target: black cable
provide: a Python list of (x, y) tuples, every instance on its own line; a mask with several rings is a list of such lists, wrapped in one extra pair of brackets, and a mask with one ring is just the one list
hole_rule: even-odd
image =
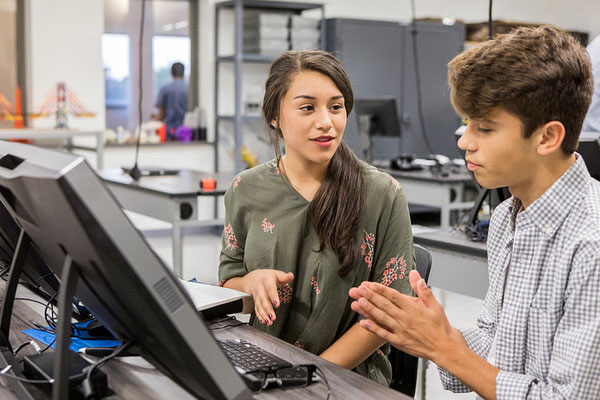
[(109, 355), (99, 360), (87, 369), (86, 378), (84, 379), (89, 379), (91, 376), (94, 370), (99, 368), (111, 359), (117, 356), (132, 346), (133, 342), (130, 340), (126, 340), (122, 345), (118, 347)]
[(412, 24), (412, 32), (411, 30), (412, 41), (413, 57), (415, 73), (415, 80), (417, 92), (417, 100), (419, 119), (423, 138), (428, 151), (431, 154), (435, 154), (429, 141), (425, 125), (425, 120), (423, 112), (421, 86), (419, 65), (418, 61), (417, 42), (416, 9), (414, 0), (411, 0)]
[(489, 39), (492, 39), (493, 37), (493, 32), (492, 13), (492, 4), (493, 0), (489, 0), (488, 22), (488, 33)]
[(54, 338), (51, 343), (46, 346), (45, 348), (40, 351), (40, 354), (44, 353), (46, 351), (56, 342), (56, 338)]
[(316, 374), (325, 382), (327, 389), (327, 393), (326, 400), (329, 400), (331, 393), (331, 388), (326, 376), (324, 372), (317, 366), (315, 366), (316, 370)]
[(138, 52), (138, 134), (136, 142), (135, 160), (134, 165), (130, 171), (130, 176), (137, 181), (141, 177), (141, 173), (138, 167), (138, 162), (140, 141), (142, 130), (142, 96), (143, 92), (142, 83), (142, 71), (143, 59), (142, 61), (144, 28), (145, 12), (145, 0), (141, 0), (141, 7), (140, 30)]
[(21, 297), (17, 297), (13, 299), (16, 301), (16, 300), (23, 301), (29, 301), (37, 303), (41, 305), (46, 306), (46, 303), (43, 302), (35, 299), (25, 298)]
[(117, 348), (109, 355), (101, 359), (91, 366), (86, 368), (86, 376), (81, 385), (81, 393), (84, 399), (97, 399), (98, 397), (92, 385), (91, 376), (94, 370), (99, 368), (111, 359), (117, 356), (126, 350), (132, 345), (132, 341), (128, 340), (121, 345)]
[(21, 350), (27, 346), (30, 345), (32, 345), (32, 342), (30, 341), (26, 342), (25, 342), (20, 345), (14, 350), (13, 355), (15, 355), (16, 356), (20, 350)]
[[(46, 306), (44, 310), (44, 318), (47, 324), (54, 330), (55, 330), (56, 326), (56, 321), (57, 315), (54, 309), (52, 302), (56, 296), (57, 296), (59, 291), (56, 291), (51, 297), (46, 304)], [(50, 308), (51, 315), (49, 317), (48, 313), (48, 309)]]
[(33, 380), (25, 378), (15, 375), (4, 373), (5, 374), (0, 374), (0, 376), (13, 379), (16, 380), (26, 383), (33, 384), (50, 384), (54, 382), (54, 379), (44, 380)]
[(48, 273), (47, 273), (43, 275), (36, 280), (36, 283), (39, 287), (39, 282), (43, 279), (49, 276), (54, 275), (54, 272), (50, 272)]

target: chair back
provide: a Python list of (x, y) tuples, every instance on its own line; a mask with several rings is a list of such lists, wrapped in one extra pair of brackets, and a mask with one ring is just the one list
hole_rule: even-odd
[[(390, 387), (411, 397), (415, 395), (418, 368), (418, 358), (403, 352), (392, 346), (388, 358), (392, 365), (392, 379)], [(416, 263), (416, 269), (422, 278), (427, 282), (430, 274), (432, 263), (432, 257), (428, 250), (421, 246), (415, 244), (414, 248)]]
[(416, 262), (416, 268), (422, 278), (427, 282), (428, 282), (429, 275), (431, 270), (432, 262), (432, 257), (428, 250), (423, 247), (419, 245), (415, 244), (414, 247)]

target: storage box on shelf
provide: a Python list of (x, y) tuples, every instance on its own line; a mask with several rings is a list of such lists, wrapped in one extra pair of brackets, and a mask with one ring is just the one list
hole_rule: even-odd
[[(230, 0), (216, 3), (215, 44), (216, 55), (215, 116), (215, 135), (218, 143), (220, 135), (224, 144), (233, 144), (233, 153), (223, 145), (223, 149), (233, 155), (234, 169), (239, 172), (243, 169), (241, 153), (241, 146), (258, 147), (266, 127), (260, 116), (261, 103), (264, 92), (264, 85), (269, 65), (273, 58), (290, 49), (324, 49), (324, 39), (321, 35), (321, 27), (324, 23), (323, 5), (315, 3), (299, 3), (288, 1)], [(217, 142), (215, 156), (215, 170), (219, 171), (219, 147)], [(249, 148), (257, 155), (261, 155), (261, 148)]]

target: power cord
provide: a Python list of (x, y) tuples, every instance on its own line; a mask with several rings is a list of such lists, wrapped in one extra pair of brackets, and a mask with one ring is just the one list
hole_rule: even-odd
[(331, 395), (331, 388), (326, 376), (324, 372), (317, 366), (315, 366), (316, 371), (315, 372), (318, 377), (323, 380), (327, 388), (327, 391), (326, 400), (329, 400)]
[(417, 36), (416, 13), (415, 1), (411, 0), (412, 26), (411, 34), (412, 38), (412, 45), (415, 74), (415, 81), (417, 92), (417, 100), (418, 112), (422, 135), (429, 154), (435, 154), (429, 140), (425, 124), (425, 120), (423, 111), (420, 74), (418, 58), (417, 43)]
[(86, 371), (87, 369), (86, 376), (81, 385), (81, 393), (86, 400), (94, 400), (99, 398), (95, 391), (92, 384), (91, 377), (94, 371), (102, 366), (111, 359), (116, 357), (132, 346), (133, 342), (130, 340), (126, 340), (122, 345), (115, 349), (115, 351), (109, 355), (101, 359), (91, 366), (86, 368), (84, 371)]
[[(91, 378), (93, 371), (100, 367), (113, 358), (116, 357), (132, 345), (132, 341), (127, 341), (112, 353), (86, 368), (80, 373), (69, 378), (76, 380), (84, 376), (85, 376), (80, 389), (85, 400), (95, 400), (99, 398), (92, 386)], [(43, 380), (33, 380), (14, 375), (14, 373), (8, 374), (8, 372), (12, 370), (12, 365), (8, 365), (0, 371), (0, 375), (8, 378), (31, 384), (52, 384), (56, 381), (54, 378)]]

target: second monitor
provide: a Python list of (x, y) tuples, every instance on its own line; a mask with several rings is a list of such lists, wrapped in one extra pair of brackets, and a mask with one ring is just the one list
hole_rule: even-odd
[(393, 97), (378, 97), (376, 98), (359, 98), (354, 100), (354, 106), (358, 123), (358, 129), (360, 144), (360, 157), (370, 162), (373, 157), (374, 144), (373, 137), (399, 137), (401, 132), (399, 123), (396, 99)]

